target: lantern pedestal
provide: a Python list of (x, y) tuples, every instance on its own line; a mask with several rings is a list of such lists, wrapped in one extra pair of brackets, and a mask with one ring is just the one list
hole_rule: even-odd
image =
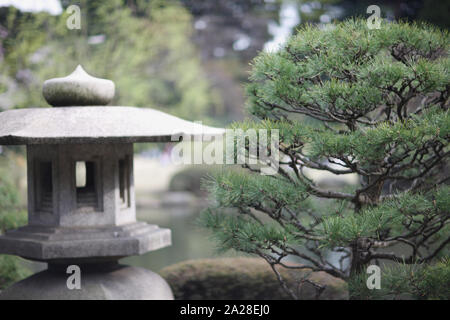
[[(37, 273), (15, 284), (1, 293), (0, 299), (5, 300), (102, 300), (173, 300), (173, 295), (171, 289), (165, 280), (157, 274), (147, 269), (121, 265), (116, 262), (103, 262), (105, 263), (79, 264), (81, 271), (80, 289), (70, 289), (67, 284), (70, 274), (67, 273), (68, 264), (50, 264), (47, 270)], [(72, 264), (77, 264), (75, 260)]]

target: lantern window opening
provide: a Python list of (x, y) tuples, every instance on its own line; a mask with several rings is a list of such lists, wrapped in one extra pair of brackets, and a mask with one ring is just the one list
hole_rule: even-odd
[(96, 162), (92, 161), (76, 161), (75, 168), (76, 191), (76, 195), (77, 205), (80, 208), (87, 207), (98, 208), (97, 175), (97, 170), (98, 170)]
[(35, 166), (36, 174), (36, 193), (35, 195), (37, 211), (51, 213), (53, 213), (53, 170), (51, 161), (37, 161)]
[(118, 163), (118, 165), (119, 171), (118, 169), (119, 177), (119, 186), (120, 204), (122, 209), (130, 207), (130, 164), (129, 157), (125, 157), (124, 159), (120, 159)]

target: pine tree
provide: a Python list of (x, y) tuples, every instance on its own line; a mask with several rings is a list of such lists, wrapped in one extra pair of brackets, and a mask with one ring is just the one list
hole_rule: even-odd
[[(253, 62), (250, 83), (247, 87), (248, 99), (247, 109), (253, 118), (242, 123), (235, 123), (232, 128), (279, 130), (281, 162), (278, 174), (269, 176), (260, 175), (257, 167), (246, 164), (245, 172), (225, 169), (206, 182), (206, 189), (210, 191), (212, 204), (201, 216), (200, 223), (209, 228), (223, 250), (232, 249), (264, 258), (271, 266), (283, 286), (296, 299), (296, 292), (284, 282), (277, 268), (321, 270), (348, 282), (351, 298), (396, 298), (400, 293), (415, 298), (449, 298), (450, 268), (448, 245), (450, 241), (449, 157), (450, 121), (448, 109), (449, 89), (449, 33), (426, 24), (399, 22), (383, 22), (380, 29), (368, 29), (365, 20), (354, 19), (338, 23), (329, 29), (306, 25), (277, 52), (259, 54)], [(317, 182), (308, 171), (324, 172), (338, 176), (357, 175), (359, 181), (356, 185), (339, 188), (328, 187)], [(367, 290), (367, 266), (378, 263), (382, 268), (382, 290)], [(288, 263), (297, 257), (303, 264)], [(318, 291), (322, 290), (320, 284), (315, 284)]]

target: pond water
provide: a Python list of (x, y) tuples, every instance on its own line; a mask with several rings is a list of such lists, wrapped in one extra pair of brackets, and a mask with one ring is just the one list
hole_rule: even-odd
[(172, 246), (161, 249), (139, 256), (135, 256), (122, 259), (121, 262), (129, 265), (148, 268), (156, 272), (167, 266), (189, 259), (208, 258), (217, 256), (214, 245), (209, 236), (208, 231), (196, 225), (196, 219), (203, 208), (190, 206), (179, 206), (175, 207), (161, 208), (156, 209), (150, 208), (141, 208), (137, 210), (137, 219), (152, 224), (156, 224), (162, 227), (170, 228), (172, 232)]

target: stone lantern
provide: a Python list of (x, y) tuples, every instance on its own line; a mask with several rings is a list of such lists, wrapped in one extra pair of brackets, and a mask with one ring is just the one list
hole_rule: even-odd
[[(113, 81), (91, 77), (79, 66), (72, 74), (66, 77), (47, 80), (43, 87), (43, 95), (52, 108), (35, 108), (11, 110), (0, 113), (0, 145), (27, 145), (28, 205), (28, 225), (8, 232), (0, 238), (0, 254), (18, 255), (26, 259), (48, 263), (48, 269), (19, 282), (4, 291), (0, 297), (6, 299), (171, 299), (173, 295), (167, 283), (157, 274), (145, 269), (119, 265), (118, 260), (124, 257), (141, 254), (171, 245), (171, 230), (136, 221), (136, 214), (133, 172), (133, 142), (170, 142), (173, 136), (194, 135), (221, 135), (223, 130), (186, 121), (153, 109), (115, 106), (106, 106), (114, 96), (115, 89)], [(71, 276), (70, 265), (80, 270), (80, 287), (70, 288), (67, 279)]]

